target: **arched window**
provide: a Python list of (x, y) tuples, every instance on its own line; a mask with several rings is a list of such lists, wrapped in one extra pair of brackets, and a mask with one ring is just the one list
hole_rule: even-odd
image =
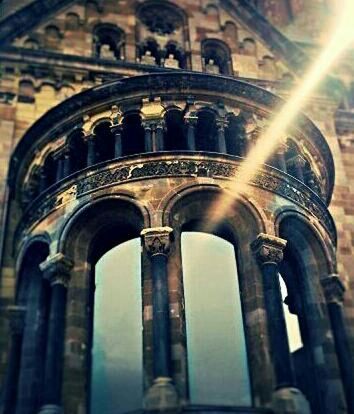
[(141, 289), (141, 250), (140, 239), (136, 238), (118, 245), (103, 256), (97, 263), (95, 267), (95, 281), (93, 325), (91, 384), (91, 413), (112, 414), (118, 414), (142, 408), (143, 393), (142, 328), (141, 308), (142, 304)]
[(53, 154), (49, 153), (45, 159), (43, 166), (43, 174), (45, 178), (45, 183), (43, 187), (48, 187), (56, 182), (57, 174), (57, 169), (58, 163), (56, 159), (55, 161)]
[(227, 45), (223, 42), (219, 40), (215, 39), (207, 39), (202, 42), (202, 58), (205, 71), (211, 73), (217, 74), (232, 75), (232, 69), (231, 56), (230, 51)]
[(21, 354), (17, 355), (21, 364), (17, 389), (17, 410), (24, 412), (24, 409), (30, 407), (37, 413), (40, 408), (42, 393), (42, 386), (44, 378), (44, 359), (45, 355), (48, 326), (48, 320), (50, 293), (49, 282), (43, 278), (43, 274), (40, 268), (40, 264), (46, 259), (49, 253), (49, 247), (47, 243), (39, 241), (35, 241), (30, 245), (23, 259), (19, 275), (16, 300), (19, 305), (24, 305), (26, 309)]
[(166, 67), (179, 68), (185, 68), (185, 55), (182, 48), (176, 43), (174, 42), (169, 42), (164, 49), (164, 66)]
[(137, 154), (145, 152), (145, 134), (144, 129), (142, 125), (140, 114), (132, 112), (133, 113), (126, 114), (123, 119), (122, 142), (122, 152), (123, 156)]
[(71, 133), (68, 137), (67, 141), (69, 150), (70, 168), (70, 172), (73, 173), (80, 170), (85, 168), (87, 164), (87, 143), (84, 139), (83, 133), (81, 129), (77, 129)]
[(243, 124), (243, 120), (241, 117), (237, 117), (232, 114), (227, 117), (228, 125), (225, 131), (225, 136), (227, 151), (228, 154), (239, 156), (244, 156), (244, 150), (243, 146), (245, 141), (245, 133)]
[(33, 103), (35, 99), (35, 89), (32, 81), (30, 80), (24, 79), (19, 82), (19, 94), (18, 98), (19, 102), (29, 103)]
[(99, 24), (94, 30), (94, 38), (93, 52), (95, 57), (103, 59), (108, 59), (119, 60), (124, 59), (124, 46), (125, 38), (123, 30), (112, 24)]
[(53, 25), (50, 25), (45, 28), (45, 43), (46, 47), (56, 49), (59, 47), (61, 40), (61, 36), (62, 38), (60, 31), (57, 26)]
[(323, 305), (319, 299), (321, 292), (320, 277), (328, 272), (326, 259), (322, 247), (311, 229), (302, 221), (293, 216), (289, 216), (281, 221), (279, 228), (280, 237), (287, 240), (287, 245), (284, 251), (284, 259), (279, 270), (287, 284), (289, 297), (287, 301), (291, 311), (297, 315), (301, 334), (302, 347), (293, 352), (293, 360), (298, 386), (305, 395), (311, 404), (312, 412), (324, 412), (324, 390), (326, 386), (327, 375), (326, 371), (330, 362), (326, 357), (325, 349), (329, 346), (331, 339), (328, 335), (330, 327)]
[(181, 29), (185, 20), (183, 12), (176, 6), (168, 2), (162, 3), (158, 1), (147, 1), (140, 6), (137, 12), (138, 18), (148, 29), (152, 33), (156, 33), (162, 35), (169, 35)]
[(161, 51), (159, 46), (155, 39), (149, 38), (138, 47), (138, 57), (141, 63), (145, 64), (154, 65), (160, 65), (161, 61)]
[(208, 151), (217, 151), (217, 141), (216, 120), (216, 116), (214, 112), (210, 110), (205, 109), (198, 112), (198, 119), (196, 129), (196, 144), (197, 150)]
[(182, 232), (182, 259), (185, 306), (188, 362), (189, 397), (192, 404), (228, 406), (251, 406), (251, 397), (243, 321), (236, 263), (234, 246), (227, 241), (215, 235), (197, 232)]
[(136, 43), (137, 45), (137, 57), (142, 63), (175, 68), (184, 68), (187, 66), (185, 53), (188, 36), (186, 28), (187, 19), (185, 13), (178, 7), (174, 4), (165, 1), (163, 2), (153, 0), (146, 1), (138, 6), (137, 11)]
[(101, 162), (114, 159), (114, 137), (111, 130), (109, 122), (103, 122), (94, 127), (95, 142), (96, 158), (96, 162)]
[(166, 128), (165, 132), (164, 141), (165, 149), (169, 151), (172, 150), (185, 150), (187, 147), (185, 136), (185, 130), (184, 125), (183, 114), (181, 110), (177, 109), (171, 109), (167, 111), (165, 118)]

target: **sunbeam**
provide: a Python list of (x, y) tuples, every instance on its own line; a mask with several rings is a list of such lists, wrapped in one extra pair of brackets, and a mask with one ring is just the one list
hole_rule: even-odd
[(270, 157), (275, 151), (286, 135), (287, 129), (295, 119), (296, 117), (303, 108), (314, 91), (329, 72), (340, 56), (353, 42), (354, 38), (354, 4), (353, 0), (344, 0), (335, 18), (335, 22), (333, 33), (329, 38), (329, 40), (308, 72), (296, 87), (288, 100), (258, 139), (256, 144), (250, 151), (246, 159), (242, 162), (238, 171), (231, 184), (230, 191), (222, 195), (211, 207), (208, 216), (208, 223), (205, 223), (207, 231), (212, 231), (223, 218), (225, 217), (237, 198), (249, 189), (249, 183), (257, 174), (260, 168)]

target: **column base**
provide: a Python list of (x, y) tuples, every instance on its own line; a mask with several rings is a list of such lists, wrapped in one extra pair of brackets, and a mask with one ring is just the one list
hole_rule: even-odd
[(144, 406), (145, 410), (154, 411), (177, 410), (179, 407), (179, 401), (177, 393), (171, 378), (167, 377), (160, 377), (155, 379), (153, 384), (147, 392), (146, 392), (144, 400)]
[(61, 406), (53, 404), (49, 404), (41, 407), (40, 412), (39, 410), (38, 414), (63, 414), (63, 410)]
[(274, 391), (272, 399), (272, 408), (275, 414), (311, 414), (311, 412), (309, 404), (305, 397), (299, 389), (291, 387), (287, 388), (282, 388)]

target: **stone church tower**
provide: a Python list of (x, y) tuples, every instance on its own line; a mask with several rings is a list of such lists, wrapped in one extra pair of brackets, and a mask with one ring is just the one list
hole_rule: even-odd
[[(0, 287), (0, 414), (121, 414), (129, 411), (142, 412), (354, 414), (354, 54), (346, 54), (311, 98), (274, 153), (214, 227), (207, 226), (225, 198), (230, 199), (239, 168), (285, 100), (289, 98), (329, 36), (329, 22), (337, 2), (329, 0), (6, 0), (0, 1), (0, 220), (1, 264)], [(98, 262), (108, 251), (136, 240), (140, 269), (135, 290), (127, 291), (131, 277), (124, 278), (120, 289), (109, 288), (104, 301), (119, 310), (105, 314), (106, 326), (137, 308), (138, 329), (128, 323), (107, 333), (115, 339), (110, 346), (112, 352), (126, 341), (126, 333), (139, 332), (137, 346), (141, 355), (134, 373), (121, 368), (133, 354), (128, 343), (119, 364), (96, 350), (99, 282), (110, 275), (98, 275)], [(187, 235), (203, 234), (231, 247), (235, 269), (231, 279), (226, 276), (226, 259), (219, 274), (204, 270), (187, 276)], [(121, 255), (109, 273), (118, 275), (134, 259)], [(301, 344), (293, 350), (289, 316), (296, 320)], [(200, 248), (198, 240), (189, 249), (193, 262)], [(107, 361), (103, 375), (96, 370), (98, 359)], [(137, 385), (127, 387), (132, 375)], [(222, 328), (230, 318), (232, 329)], [(109, 382), (114, 372), (116, 383)]]

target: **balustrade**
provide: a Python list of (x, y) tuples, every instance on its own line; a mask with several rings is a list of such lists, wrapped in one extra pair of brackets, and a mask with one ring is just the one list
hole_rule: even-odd
[[(235, 109), (235, 114), (229, 113), (225, 116), (224, 106), (215, 111), (213, 106), (207, 107), (184, 114), (182, 110), (176, 109), (164, 111), (160, 101), (152, 102), (145, 100), (146, 111), (162, 108), (163, 113), (150, 115), (147, 111), (147, 118), (143, 119), (139, 112), (123, 114), (119, 113), (120, 120), (110, 123), (105, 121), (84, 135), (79, 128), (74, 131), (75, 137), (67, 139), (64, 147), (47, 157), (46, 161), (37, 174), (38, 182), (32, 196), (29, 187), (26, 193), (29, 201), (45, 190), (48, 186), (65, 178), (75, 172), (87, 167), (91, 167), (100, 162), (112, 160), (129, 155), (165, 151), (206, 151), (245, 157), (256, 144), (261, 129), (255, 122), (249, 112), (242, 113), (239, 117), (240, 110)], [(313, 170), (309, 161), (304, 158), (294, 144), (281, 143), (269, 163), (283, 172), (293, 176), (308, 186), (318, 194), (322, 194), (320, 182)], [(217, 116), (218, 111), (223, 114)]]

